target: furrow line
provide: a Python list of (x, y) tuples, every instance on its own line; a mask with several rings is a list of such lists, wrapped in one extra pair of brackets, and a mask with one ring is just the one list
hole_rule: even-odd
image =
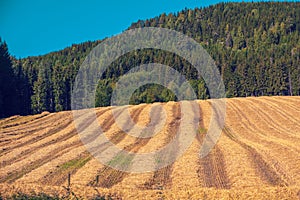
[[(229, 189), (230, 187), (230, 182), (227, 174), (226, 167), (224, 159), (224, 156), (217, 144), (208, 155), (197, 162), (199, 162), (198, 175), (199, 179), (204, 179), (205, 187), (209, 187), (208, 188), (212, 187), (220, 189)], [(200, 128), (204, 128), (205, 127), (203, 121), (203, 112), (201, 108), (201, 106), (199, 106), (200, 112), (200, 123), (199, 121)], [(197, 139), (201, 146), (202, 142), (203, 143), (205, 135), (203, 134), (197, 134)], [(209, 101), (210, 105), (212, 104)], [(216, 112), (216, 110), (213, 111)]]
[[(236, 143), (246, 150), (249, 158), (251, 161), (258, 175), (262, 180), (264, 182), (272, 186), (287, 186), (289, 185), (287, 180), (285, 179), (289, 179), (289, 176), (283, 172), (283, 170), (277, 171), (266, 161), (264, 159), (262, 155), (258, 153), (256, 149), (238, 139), (237, 138), (233, 132), (229, 127), (225, 127), (223, 131), (228, 138)], [(278, 162), (277, 165), (277, 169), (279, 169), (280, 168)]]
[[(158, 170), (154, 172), (152, 178), (145, 182), (142, 187), (144, 189), (166, 189), (171, 188), (172, 185), (172, 181), (171, 176), (173, 169), (173, 164), (172, 164)], [(166, 145), (174, 138), (177, 133), (180, 124), (181, 114), (181, 109), (179, 103), (178, 103), (174, 105), (173, 106), (173, 118), (169, 125), (168, 124), (169, 127), (168, 136), (163, 143)], [(174, 153), (173, 151), (169, 152), (169, 156), (176, 154), (176, 149), (174, 149)], [(176, 141), (177, 143), (175, 147), (176, 148), (178, 145), (178, 141)]]
[[(46, 184), (51, 185), (61, 185), (66, 181), (68, 174), (73, 175), (81, 168), (90, 161), (93, 157), (88, 151), (84, 151), (79, 157), (75, 158), (64, 163), (60, 166), (53, 172), (46, 174), (41, 181)], [(97, 153), (98, 152), (104, 151), (105, 149), (109, 147), (110, 143), (111, 142), (115, 144), (116, 144), (122, 141), (126, 136), (126, 134), (121, 131), (117, 131), (114, 135), (112, 139), (108, 142), (96, 147), (95, 146), (96, 150), (92, 150)], [(108, 131), (115, 122), (114, 117), (116, 118), (121, 114), (123, 110), (121, 110), (113, 117), (111, 113), (107, 120), (105, 120), (103, 125), (102, 128), (104, 132)], [(89, 143), (94, 141), (98, 136), (99, 135), (95, 133), (97, 132), (93, 133), (91, 137), (86, 140), (84, 141), (88, 143)], [(141, 112), (143, 108), (141, 108), (134, 111), (132, 115), (137, 115)]]
[[(97, 174), (98, 180), (91, 181), (90, 185), (98, 187), (109, 188), (110, 188), (120, 182), (127, 176), (130, 174), (130, 173), (112, 168), (108, 166), (105, 166), (99, 170)], [(151, 138), (137, 138), (133, 143), (125, 147), (124, 150), (128, 152), (137, 153), (139, 149), (147, 144)], [(117, 162), (122, 162), (128, 159), (131, 160), (135, 157), (133, 156), (129, 156), (130, 158), (126, 157), (126, 158), (122, 156), (122, 152), (121, 152), (114, 157), (120, 157), (120, 160)], [(138, 118), (143, 108), (137, 112), (133, 114), (133, 121), (138, 121)], [(129, 161), (128, 165), (131, 162)]]

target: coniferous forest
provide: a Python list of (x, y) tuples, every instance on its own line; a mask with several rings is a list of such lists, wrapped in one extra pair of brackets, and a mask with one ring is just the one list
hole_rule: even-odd
[[(212, 6), (190, 10), (186, 9), (175, 14), (162, 14), (151, 19), (141, 20), (131, 25), (129, 29), (145, 27), (160, 27), (172, 29), (183, 33), (193, 38), (205, 48), (215, 61), (224, 82), (227, 97), (239, 97), (277, 95), (300, 95), (300, 2), (281, 3), (275, 2), (262, 2), (258, 3), (222, 3)], [(69, 47), (63, 50), (40, 56), (17, 59), (9, 55), (9, 50), (6, 42), (0, 41), (0, 118), (18, 114), (24, 115), (48, 111), (53, 112), (71, 109), (71, 91), (76, 75), (81, 64), (90, 51), (102, 41), (92, 41), (91, 41)], [(115, 61), (104, 74), (98, 85), (96, 93), (96, 106), (105, 106), (110, 104), (111, 94), (119, 77), (132, 68), (142, 64), (155, 62), (167, 65), (179, 71), (189, 80), (199, 99), (209, 99), (209, 93), (203, 80), (199, 80), (194, 68), (186, 61), (171, 53), (158, 50), (145, 49), (129, 53)], [(131, 104), (137, 104), (143, 102), (165, 101), (176, 100), (176, 96), (169, 90), (161, 86), (152, 84), (144, 86), (138, 89), (131, 98)]]

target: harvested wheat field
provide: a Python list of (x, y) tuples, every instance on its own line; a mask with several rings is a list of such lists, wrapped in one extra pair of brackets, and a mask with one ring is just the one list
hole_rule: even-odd
[[(212, 112), (211, 101), (196, 101), (199, 108), (199, 130), (191, 145), (175, 162), (154, 172), (140, 173), (131, 173), (117, 170), (102, 164), (89, 153), (79, 138), (73, 120), (72, 112), (47, 113), (31, 116), (16, 116), (0, 120), (0, 195), (6, 197), (19, 192), (26, 194), (35, 193), (57, 194), (61, 197), (76, 198), (93, 198), (97, 196), (104, 196), (119, 199), (300, 199), (300, 97), (251, 97), (226, 99), (226, 116), (225, 125), (217, 143), (207, 156), (203, 158), (199, 158), (199, 151), (209, 125)], [(175, 102), (157, 103), (153, 105), (161, 105), (164, 109), (156, 109), (154, 114), (160, 117), (165, 114), (166, 118), (164, 126), (151, 138), (137, 138), (123, 132), (115, 122), (112, 112), (113, 107), (99, 108), (95, 109), (98, 121), (104, 131), (107, 138), (118, 147), (134, 153), (140, 153), (151, 152), (161, 148), (173, 140), (181, 121), (181, 103)], [(128, 106), (133, 121), (140, 125), (146, 125), (151, 123), (149, 114), (154, 106), (147, 103), (135, 106)], [(85, 130), (94, 120), (86, 116), (82, 116), (84, 122), (80, 127)], [(115, 117), (121, 116), (124, 109), (118, 108)], [(103, 151), (109, 146), (105, 143), (96, 150)], [(70, 185), (68, 188), (68, 178), (70, 174)], [(175, 153), (170, 151), (170, 155)]]

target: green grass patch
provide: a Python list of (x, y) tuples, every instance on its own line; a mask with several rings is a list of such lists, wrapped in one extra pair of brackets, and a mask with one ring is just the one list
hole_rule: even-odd
[(86, 158), (77, 158), (69, 161), (61, 165), (60, 168), (62, 170), (77, 169), (83, 167), (87, 162), (91, 160), (91, 156), (90, 156)]
[(108, 162), (108, 165), (113, 166), (119, 166), (123, 168), (128, 167), (129, 167), (130, 164), (134, 156), (133, 154), (129, 154), (129, 155), (125, 153), (121, 152), (117, 154), (113, 159)]
[(207, 129), (203, 127), (201, 127), (198, 129), (198, 133), (201, 135), (203, 135), (207, 134)]

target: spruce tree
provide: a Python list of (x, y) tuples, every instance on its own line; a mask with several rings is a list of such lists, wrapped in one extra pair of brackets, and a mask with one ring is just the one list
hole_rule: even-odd
[(2, 42), (0, 38), (0, 118), (7, 117), (18, 113), (17, 104), (16, 94), (15, 79), (13, 72), (12, 65), (6, 42)]

